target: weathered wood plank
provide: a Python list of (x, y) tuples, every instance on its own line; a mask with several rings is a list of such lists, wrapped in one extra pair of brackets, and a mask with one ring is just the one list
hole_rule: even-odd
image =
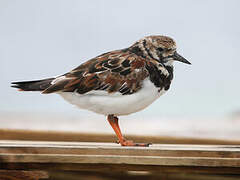
[[(25, 140), (30, 141), (28, 140), (37, 141), (60, 141), (83, 142), (112, 142), (116, 141), (116, 138), (114, 134), (98, 134), (76, 133), (70, 132), (48, 131), (41, 131), (23, 130), (1, 129), (0, 130), (0, 140)], [(240, 141), (232, 140), (217, 139), (201, 138), (181, 137), (159, 136), (144, 136), (126, 135), (127, 139), (132, 139), (137, 142), (150, 142), (156, 144), (160, 143), (161, 144), (207, 144), (214, 145), (212, 144), (219, 145), (236, 145), (236, 144), (240, 145)]]
[(118, 171), (120, 172), (104, 171), (93, 172), (85, 171), (80, 171), (68, 172), (70, 171), (58, 172), (54, 171), (49, 173), (49, 174), (52, 179), (65, 180), (77, 180), (81, 179), (110, 180), (114, 179), (121, 180), (121, 179), (128, 180), (144, 180), (149, 179), (154, 180), (158, 179), (163, 180), (239, 180), (239, 176), (233, 175), (216, 175), (189, 173), (164, 173), (144, 171)]
[(212, 172), (240, 174), (240, 145), (171, 145), (157, 144), (150, 147), (121, 147), (120, 145), (111, 143), (91, 143), (69, 142), (48, 142), (26, 141), (0, 141), (0, 168), (5, 169), (17, 169), (28, 170), (28, 168), (41, 170), (45, 169), (56, 170), (90, 170), (95, 169), (128, 170), (160, 171), (161, 170), (165, 172), (174, 170), (177, 171), (183, 168), (198, 172)]
[(218, 167), (240, 167), (240, 158), (218, 158), (208, 157), (210, 158), (202, 157), (170, 157), (148, 156), (134, 156), (112, 155), (73, 155), (65, 154), (67, 155), (59, 154), (53, 154), (49, 155), (43, 154), (0, 154), (1, 162), (6, 163), (4, 162), (13, 163), (63, 163), (61, 162), (68, 163), (91, 164), (123, 164), (146, 165), (170, 166), (195, 166)]
[(47, 172), (43, 171), (24, 171), (8, 170), (0, 170), (0, 179), (3, 180), (30, 180), (47, 179), (49, 177)]
[(38, 169), (49, 171), (63, 171), (61, 170), (68, 171), (76, 171), (103, 172), (105, 171), (115, 173), (113, 172), (134, 171), (146, 171), (160, 173), (186, 173), (209, 174), (229, 174), (240, 175), (240, 170), (239, 168), (231, 167), (208, 167), (186, 166), (164, 166), (148, 165), (142, 166), (138, 165), (120, 164), (93, 164), (59, 163), (0, 163), (0, 168), (3, 169), (7, 169), (22, 170), (31, 169), (40, 170)]
[(0, 141), (0, 153), (6, 153), (25, 154), (29, 153), (42, 154), (55, 154), (88, 155), (117, 155), (140, 156), (158, 156), (165, 157), (163, 156), (178, 157), (184, 156), (191, 157), (211, 157), (236, 158), (240, 158), (239, 146), (211, 145), (161, 145), (155, 144), (147, 148), (143, 147), (121, 147), (120, 145), (111, 143), (84, 143), (62, 142), (43, 142), (21, 141)]

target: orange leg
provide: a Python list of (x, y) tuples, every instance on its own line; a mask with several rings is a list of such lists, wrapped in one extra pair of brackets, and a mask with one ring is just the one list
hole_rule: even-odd
[(115, 132), (116, 136), (117, 135), (119, 142), (121, 145), (122, 146), (136, 146), (147, 147), (152, 143), (143, 144), (145, 143), (133, 143), (133, 141), (128, 140), (124, 139), (124, 137), (122, 135), (118, 122), (118, 118), (116, 116), (112, 115), (108, 115), (107, 117), (108, 121)]

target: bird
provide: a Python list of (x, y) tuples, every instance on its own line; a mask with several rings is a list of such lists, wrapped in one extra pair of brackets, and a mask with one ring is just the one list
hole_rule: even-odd
[(43, 94), (57, 93), (70, 103), (82, 109), (88, 110), (106, 116), (108, 121), (115, 133), (121, 146), (134, 146), (147, 147), (152, 143), (136, 143), (123, 137), (118, 121), (118, 117), (131, 114), (143, 110), (151, 104), (167, 91), (169, 90), (173, 77), (173, 62), (177, 61), (188, 64), (192, 64), (186, 59), (176, 52), (176, 43), (170, 36), (156, 35), (150, 35), (142, 38), (126, 48), (112, 51), (102, 54), (83, 63), (74, 69), (62, 75), (51, 78), (31, 81), (12, 82), (12, 87), (16, 88), (20, 91), (39, 91)]

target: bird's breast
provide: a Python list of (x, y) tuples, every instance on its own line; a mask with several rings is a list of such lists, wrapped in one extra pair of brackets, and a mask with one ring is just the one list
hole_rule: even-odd
[(118, 115), (118, 116), (122, 115), (126, 115), (137, 112), (144, 109), (151, 104), (163, 94), (166, 92), (164, 89), (159, 90), (150, 80), (151, 79), (147, 78), (143, 82), (142, 87), (140, 90), (132, 94), (127, 95), (123, 95), (118, 92), (113, 93), (109, 93), (105, 91), (99, 90), (90, 91), (90, 92), (82, 95), (76, 92), (60, 92), (59, 94), (67, 101), (73, 104), (82, 109), (86, 109), (97, 113), (106, 115), (111, 114)]

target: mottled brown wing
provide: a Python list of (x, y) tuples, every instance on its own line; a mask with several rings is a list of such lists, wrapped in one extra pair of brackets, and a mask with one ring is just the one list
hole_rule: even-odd
[(42, 93), (50, 93), (58, 91), (67, 92), (71, 92), (75, 91), (81, 94), (89, 92), (93, 90), (104, 90), (110, 93), (115, 92), (119, 92), (123, 94), (131, 94), (139, 90), (142, 86), (142, 81), (148, 76), (148, 72), (145, 67), (146, 60), (126, 50), (120, 50), (103, 54), (84, 63), (58, 79), (57, 78), (55, 83)]

